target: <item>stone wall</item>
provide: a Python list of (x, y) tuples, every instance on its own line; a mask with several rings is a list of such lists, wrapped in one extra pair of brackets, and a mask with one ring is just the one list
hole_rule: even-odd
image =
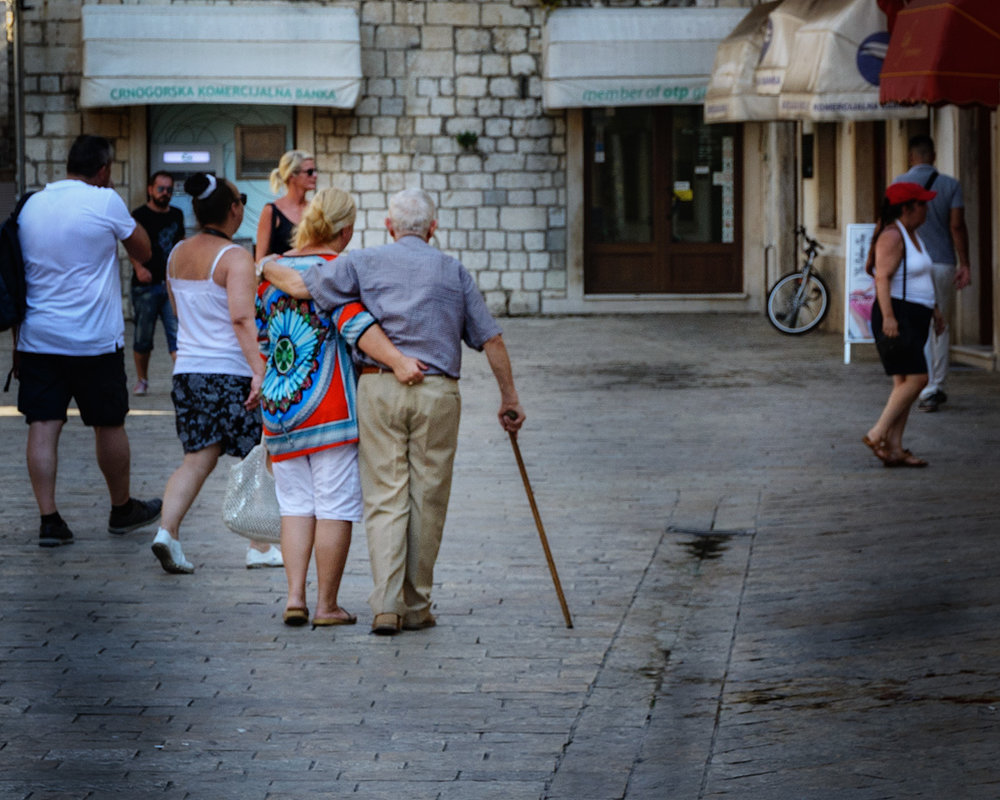
[(514, 314), (539, 312), (541, 292), (563, 292), (565, 285), (565, 114), (543, 112), (540, 86), (542, 26), (546, 11), (534, 0), (511, 0), (507, 2), (408, 1), (359, 2), (365, 82), (357, 108), (350, 112), (315, 111), (315, 150), (320, 169), (334, 176), (333, 183), (352, 192), (358, 200), (363, 243), (368, 246), (385, 240), (383, 221), (389, 194), (406, 186), (420, 186), (431, 193), (439, 207), (439, 247), (458, 256), (473, 273), (493, 312)]
[[(540, 99), (541, 33), (546, 10), (535, 0), (496, 2), (445, 2), (441, 0), (372, 0), (337, 4), (355, 8), (360, 15), (364, 81), (358, 106), (351, 111), (313, 110), (314, 149), (319, 167), (337, 185), (353, 193), (360, 208), (356, 246), (377, 244), (385, 240), (383, 221), (390, 193), (410, 185), (428, 189), (439, 206), (439, 246), (460, 258), (474, 275), (495, 313), (537, 313), (542, 291), (561, 292), (565, 284), (565, 114), (543, 112)], [(130, 115), (128, 109), (80, 110), (78, 104), (81, 64), (80, 0), (38, 0), (23, 12), (21, 28), (25, 47), (25, 179), (30, 188), (64, 176), (68, 146), (81, 131), (108, 137), (116, 142), (115, 184), (126, 198), (143, 177), (129, 161)]]
[[(541, 39), (547, 8), (540, 0), (361, 0), (323, 3), (356, 9), (361, 21), (363, 82), (360, 102), (354, 110), (309, 109), (315, 156), (326, 181), (352, 192), (360, 207), (355, 246), (379, 244), (386, 238), (383, 222), (389, 194), (407, 186), (420, 186), (430, 192), (439, 206), (439, 246), (462, 260), (475, 277), (494, 313), (523, 314), (539, 312), (542, 296), (563, 297), (566, 286), (566, 221), (568, 200), (580, 205), (582, 198), (566, 198), (566, 112), (545, 112), (541, 105)], [(80, 0), (34, 0), (21, 13), (25, 79), (25, 175), (28, 188), (62, 177), (69, 144), (81, 131), (108, 137), (116, 142), (115, 184), (127, 199), (141, 191), (146, 164), (134, 161), (146, 144), (130, 141), (130, 109), (80, 110), (77, 104), (82, 64)], [(607, 5), (743, 5), (747, 2), (651, 2), (647, 0), (608, 1)], [(597, 5), (573, 1), (563, 5)]]
[[(129, 161), (129, 109), (80, 109), (78, 102), (82, 64), (80, 0), (34, 0), (20, 12), (24, 59), (24, 90), (25, 182), (27, 188), (39, 188), (47, 182), (65, 177), (65, 163), (69, 148), (75, 137), (84, 132), (109, 138), (116, 144), (116, 162), (112, 178), (123, 197), (128, 198), (132, 178)], [(135, 179), (141, 187), (145, 176), (137, 175)]]

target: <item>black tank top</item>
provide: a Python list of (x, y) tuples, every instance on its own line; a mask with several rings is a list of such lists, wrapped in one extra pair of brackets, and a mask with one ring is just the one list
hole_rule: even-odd
[(282, 254), (292, 248), (291, 240), (295, 224), (282, 213), (275, 203), (269, 203), (272, 210), (272, 224), (267, 254)]

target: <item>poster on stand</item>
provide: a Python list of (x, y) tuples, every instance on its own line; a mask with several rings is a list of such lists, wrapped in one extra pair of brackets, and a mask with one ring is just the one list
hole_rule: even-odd
[(845, 297), (844, 342), (844, 364), (850, 364), (851, 344), (870, 343), (874, 342), (871, 326), (871, 312), (875, 297), (874, 279), (864, 271), (875, 227), (874, 223), (847, 224), (845, 279)]

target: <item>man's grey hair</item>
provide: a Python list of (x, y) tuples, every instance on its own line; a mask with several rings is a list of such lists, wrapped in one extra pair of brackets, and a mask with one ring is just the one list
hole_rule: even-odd
[(397, 235), (410, 234), (426, 236), (432, 223), (435, 219), (436, 212), (434, 204), (428, 193), (421, 189), (411, 188), (398, 192), (391, 197), (389, 203), (389, 217)]

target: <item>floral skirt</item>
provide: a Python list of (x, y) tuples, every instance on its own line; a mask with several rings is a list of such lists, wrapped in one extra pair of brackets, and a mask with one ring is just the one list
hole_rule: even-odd
[(215, 444), (220, 444), (225, 454), (243, 458), (261, 440), (262, 426), (260, 408), (248, 410), (243, 405), (250, 391), (251, 381), (249, 377), (224, 374), (196, 373), (183, 373), (173, 375), (173, 389), (171, 394), (176, 414), (176, 429), (185, 453), (196, 452)]

